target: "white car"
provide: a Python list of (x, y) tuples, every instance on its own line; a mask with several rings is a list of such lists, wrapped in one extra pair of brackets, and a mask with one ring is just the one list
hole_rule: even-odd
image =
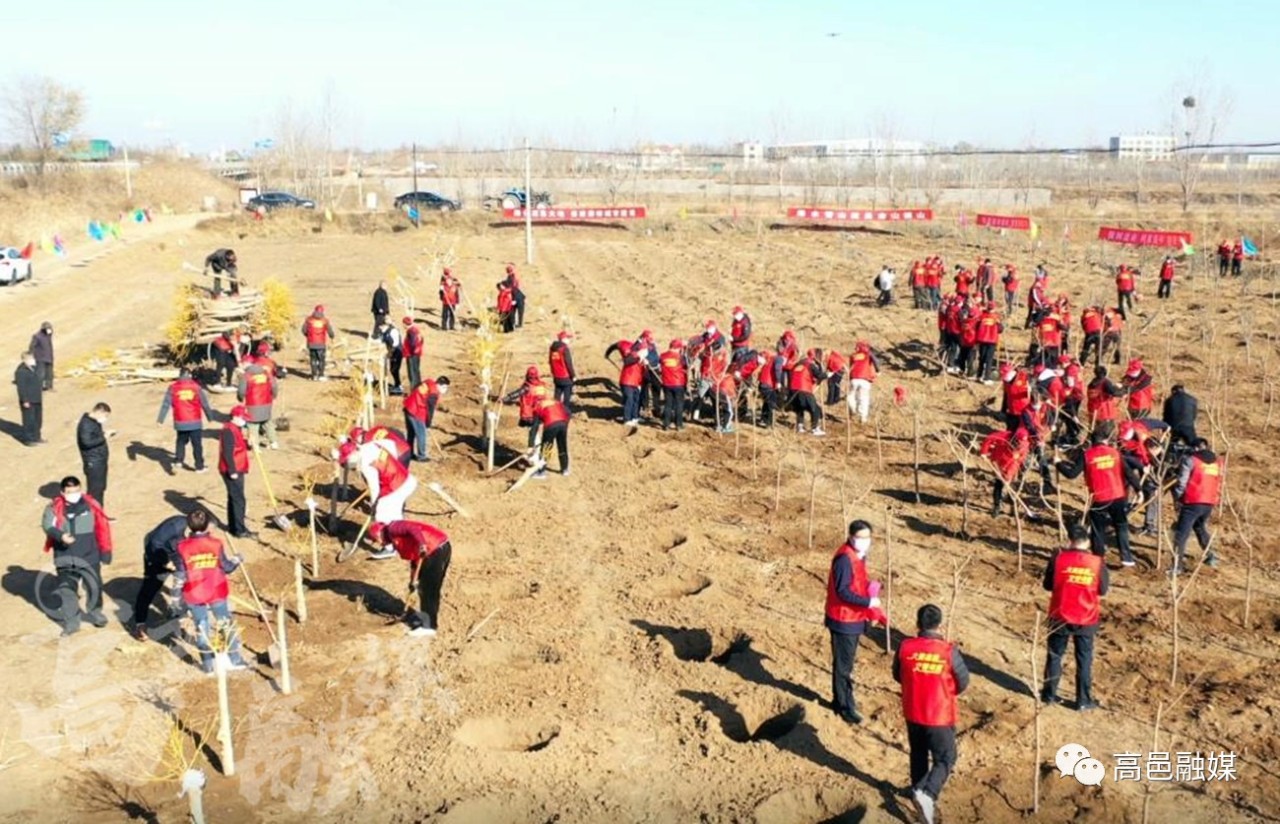
[(15, 247), (0, 247), (0, 284), (13, 284), (23, 280), (29, 280), (33, 274), (33, 269), (31, 261), (22, 257), (21, 250)]

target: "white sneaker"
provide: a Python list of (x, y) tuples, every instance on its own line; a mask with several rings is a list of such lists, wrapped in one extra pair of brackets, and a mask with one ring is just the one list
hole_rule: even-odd
[(278, 442), (272, 442), (270, 443), (269, 448), (273, 450), (278, 450), (279, 448)]
[(570, 476), (570, 469), (566, 468), (561, 470), (561, 473), (562, 477), (566, 477)]
[(369, 552), (368, 558), (372, 560), (382, 560), (397, 557), (398, 554), (394, 548), (390, 547), (384, 547), (383, 549)]
[(796, 429), (797, 432), (803, 434), (806, 430), (804, 424), (797, 424)]
[(437, 633), (435, 629), (424, 626), (419, 626), (408, 630), (407, 635), (416, 638), (428, 638), (435, 637)]
[(637, 427), (640, 425), (640, 421), (637, 419), (632, 419), (625, 422), (625, 425), (631, 427)]
[(816, 437), (821, 437), (826, 434), (824, 430), (820, 427), (813, 429), (811, 434)]
[(317, 378), (321, 382), (327, 382), (328, 378), (327, 376), (323, 375), (322, 375)]
[(1130, 568), (1136, 566), (1136, 561), (1122, 561), (1122, 567), (1126, 568)]
[(912, 802), (923, 824), (934, 824), (935, 820), (935, 800), (921, 790), (917, 789), (912, 792)]

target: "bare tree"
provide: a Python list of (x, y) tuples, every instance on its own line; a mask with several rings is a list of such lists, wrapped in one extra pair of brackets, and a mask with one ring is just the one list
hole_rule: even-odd
[(47, 76), (25, 76), (17, 79), (5, 90), (4, 103), (6, 121), (14, 135), (34, 149), (39, 165), (39, 173), (43, 173), (52, 153), (56, 136), (73, 130), (82, 122), (85, 110), (84, 97), (78, 90), (70, 88)]
[(1171, 130), (1175, 135), (1180, 131), (1183, 138), (1180, 151), (1175, 154), (1174, 167), (1179, 188), (1183, 213), (1188, 211), (1197, 189), (1202, 172), (1206, 146), (1212, 143), (1230, 111), (1230, 99), (1225, 95), (1204, 89), (1204, 82), (1188, 84), (1193, 93), (1181, 95), (1179, 105), (1182, 111), (1180, 116), (1175, 112), (1171, 119)]

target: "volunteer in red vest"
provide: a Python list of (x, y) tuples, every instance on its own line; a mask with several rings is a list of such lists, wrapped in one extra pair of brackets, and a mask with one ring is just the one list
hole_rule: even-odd
[(454, 277), (450, 268), (444, 267), (442, 274), (439, 289), (439, 296), (441, 303), (441, 321), (440, 328), (444, 331), (453, 331), (456, 327), (456, 313), (461, 297), (461, 285), (459, 280)]
[(737, 373), (726, 369), (715, 385), (713, 399), (716, 405), (717, 432), (723, 434), (732, 434), (735, 430), (736, 414), (738, 403), (738, 380)]
[[(345, 459), (346, 465), (358, 469), (365, 481), (369, 499), (373, 504), (373, 522), (384, 525), (404, 518), (404, 507), (407, 500), (417, 488), (417, 482), (385, 442), (368, 442), (357, 447), (344, 455), (340, 454), (340, 459)], [(395, 550), (385, 544), (381, 550), (370, 552), (369, 558), (379, 560), (395, 557)]]
[(1150, 417), (1154, 405), (1155, 389), (1152, 375), (1145, 368), (1141, 359), (1131, 359), (1122, 382), (1124, 389), (1128, 395), (1127, 410), (1131, 419)]
[(937, 803), (944, 785), (955, 767), (957, 759), (956, 729), (957, 719), (957, 695), (965, 691), (969, 683), (969, 672), (958, 647), (947, 641), (940, 631), (943, 618), (942, 610), (934, 604), (925, 604), (918, 609), (916, 622), (918, 635), (902, 640), (896, 650), (892, 665), (893, 679), (901, 684), (903, 713), (906, 723), (909, 749), (912, 802), (921, 819), (929, 824), (937, 821)]
[(402, 324), (405, 328), (401, 345), (402, 356), (408, 370), (408, 382), (411, 387), (416, 386), (421, 382), (421, 361), (424, 349), (424, 338), (421, 330), (416, 324), (411, 316), (405, 316), (402, 320)]
[(183, 601), (191, 611), (197, 631), (196, 644), (200, 652), (203, 671), (207, 674), (215, 673), (215, 648), (223, 645), (212, 643), (216, 633), (225, 640), (230, 670), (244, 670), (248, 666), (242, 657), (239, 633), (233, 624), (228, 577), (244, 560), (241, 555), (228, 556), (221, 540), (208, 534), (211, 518), (207, 510), (199, 508), (187, 515), (187, 526), (192, 534), (177, 544), (175, 583), (181, 587)]
[(554, 397), (562, 403), (567, 409), (571, 408), (572, 396), (576, 374), (569, 342), (575, 336), (565, 329), (558, 333), (557, 338), (550, 346), (549, 353), (549, 367), (554, 389)]
[(780, 408), (780, 388), (784, 386), (786, 357), (778, 351), (770, 353), (761, 351), (757, 356), (757, 370), (761, 404), (759, 420), (760, 425), (767, 428), (773, 426), (775, 415)]
[(1127, 311), (1131, 311), (1133, 307), (1134, 296), (1136, 291), (1136, 271), (1123, 264), (1117, 267), (1115, 280), (1117, 292), (1117, 307), (1122, 317), (1127, 320)]
[[(994, 519), (1000, 515), (1005, 491), (1017, 489), (1017, 481), (1023, 470), (1030, 452), (1030, 440), (1025, 430), (1020, 428), (1014, 431), (1004, 430), (991, 433), (983, 441), (980, 448), (980, 455), (988, 459), (995, 471), (996, 477), (994, 481), (991, 515)], [(1019, 505), (1010, 495), (1011, 506)]]
[(202, 473), (207, 471), (204, 460), (202, 437), (202, 423), (205, 418), (212, 420), (214, 415), (203, 387), (192, 378), (190, 370), (184, 367), (180, 370), (179, 378), (170, 385), (164, 395), (157, 419), (157, 424), (163, 424), (171, 408), (173, 415), (173, 427), (176, 433), (175, 462), (184, 468), (188, 468), (185, 462), (187, 444), (191, 446), (194, 459), (194, 471)]
[(1025, 327), (1029, 329), (1035, 327), (1047, 312), (1049, 308), (1048, 289), (1048, 280), (1047, 275), (1042, 268), (1037, 267), (1032, 285), (1029, 290), (1028, 301), (1028, 314)]
[(278, 395), (279, 386), (275, 375), (255, 360), (247, 361), (239, 379), (237, 398), (245, 407), (251, 435), (256, 443), (261, 444), (263, 437), (271, 449), (278, 449), (275, 424), (272, 413), (274, 400)]
[(316, 304), (311, 315), (303, 322), (302, 333), (308, 350), (311, 380), (326, 381), (325, 372), (328, 341), (334, 339), (334, 331), (331, 323), (325, 315), (325, 306)]
[(504, 333), (512, 333), (516, 327), (516, 303), (514, 293), (507, 280), (497, 283), (497, 294), (495, 310), (501, 322)]
[(912, 290), (913, 300), (913, 308), (918, 309), (926, 309), (930, 306), (927, 294), (925, 265), (917, 259), (911, 265), (909, 277), (909, 284)]
[(558, 455), (560, 474), (568, 477), (570, 473), (570, 460), (567, 431), (569, 423), (569, 412), (560, 402), (549, 396), (542, 396), (537, 402), (535, 410), (534, 447), (540, 468), (533, 476), (534, 479), (544, 479), (546, 475), (546, 454), (553, 442), (556, 446)]
[(407, 438), (412, 450), (412, 459), (422, 462), (430, 461), (429, 450), (429, 431), (433, 422), (437, 404), (440, 398), (449, 392), (450, 382), (446, 376), (439, 376), (436, 380), (428, 379), (424, 380), (412, 389), (405, 397), (403, 407)]
[(850, 416), (857, 414), (861, 423), (865, 424), (868, 418), (872, 397), (872, 387), (878, 375), (879, 369), (879, 362), (867, 341), (858, 341), (849, 357), (849, 375), (850, 381), (849, 392), (846, 400)]
[(995, 367), (997, 351), (1004, 326), (993, 302), (987, 302), (978, 317), (976, 335), (978, 350), (977, 378), (985, 385), (991, 385), (991, 378)]
[(447, 534), (433, 525), (412, 520), (397, 520), (387, 524), (375, 524), (369, 531), (374, 542), (389, 544), (399, 556), (410, 563), (408, 590), (410, 596), (416, 593), (419, 598), (419, 609), (413, 611), (408, 618), (410, 637), (423, 638), (435, 637), (439, 626), (438, 619), (442, 586), (451, 561), (451, 543)]
[(1208, 530), (1208, 523), (1214, 509), (1220, 502), (1225, 473), (1225, 461), (1214, 453), (1205, 439), (1199, 437), (1193, 444), (1193, 451), (1181, 464), (1173, 495), (1179, 506), (1178, 517), (1174, 530), (1175, 560), (1174, 573), (1185, 570), (1185, 550), (1190, 534), (1194, 531), (1204, 556), (1204, 565), (1211, 567), (1217, 566), (1217, 558), (1211, 548), (1211, 536)]
[(1113, 307), (1107, 307), (1103, 314), (1103, 329), (1101, 350), (1099, 356), (1099, 364), (1110, 356), (1112, 364), (1119, 364), (1121, 357), (1122, 340), (1124, 321), (1123, 313)]
[(1044, 364), (1055, 364), (1063, 349), (1063, 325), (1059, 316), (1051, 311), (1042, 318), (1036, 328), (1037, 339), (1040, 345), (1041, 356)]
[(730, 343), (733, 350), (748, 348), (751, 344), (752, 332), (752, 321), (750, 317), (741, 306), (734, 306), (732, 313), (732, 318)]
[(857, 710), (853, 690), (854, 667), (859, 640), (866, 630), (868, 621), (884, 624), (885, 618), (879, 597), (880, 581), (870, 581), (865, 565), (872, 541), (872, 527), (866, 520), (855, 520), (849, 526), (847, 539), (836, 551), (832, 559), (828, 576), (824, 623), (830, 634), (832, 654), (832, 709), (843, 721), (859, 725), (863, 719)]
[(1094, 552), (1100, 555), (1105, 553), (1105, 536), (1108, 525), (1114, 528), (1123, 566), (1127, 568), (1135, 565), (1130, 545), (1130, 530), (1128, 520), (1128, 498), (1123, 468), (1123, 456), (1110, 442), (1110, 433), (1104, 430), (1095, 430), (1091, 439), (1091, 446), (1081, 451), (1073, 462), (1062, 461), (1058, 466), (1060, 473), (1066, 478), (1074, 478), (1083, 473), (1090, 498), (1089, 520), (1091, 529), (1091, 545)]
[(514, 265), (509, 263), (505, 267), (506, 278), (504, 282), (510, 290), (514, 312), (513, 322), (515, 328), (522, 327), (524, 319), (526, 296), (523, 290)]
[(1232, 248), (1228, 241), (1224, 239), (1220, 243), (1217, 248), (1217, 253), (1219, 264), (1219, 276), (1224, 277), (1228, 274), (1232, 253)]
[(1001, 369), (1001, 377), (1003, 389), (1002, 412), (1005, 416), (1006, 428), (1012, 431), (1017, 429), (1021, 424), (1021, 415), (1030, 403), (1030, 377), (1024, 369), (1006, 363)]
[(1081, 363), (1087, 363), (1092, 353), (1097, 363), (1100, 363), (1101, 349), (1101, 339), (1104, 326), (1104, 314), (1102, 308), (1097, 306), (1087, 306), (1082, 310), (1081, 319), (1081, 326), (1083, 334), (1083, 341), (1080, 354)]
[(352, 449), (366, 443), (381, 442), (394, 454), (402, 465), (409, 468), (412, 458), (412, 447), (406, 437), (400, 431), (379, 424), (367, 430), (359, 427), (353, 428), (348, 435), (340, 440), (340, 445), (351, 444)]
[(1157, 524), (1160, 520), (1161, 494), (1157, 463), (1163, 451), (1164, 441), (1170, 431), (1166, 423), (1152, 419), (1124, 421), (1120, 426), (1118, 445), (1124, 462), (1126, 482), (1130, 489), (1141, 494), (1144, 519), (1144, 524), (1138, 534), (1157, 537)]
[(1116, 386), (1108, 377), (1107, 367), (1099, 365), (1094, 368), (1094, 380), (1089, 383), (1086, 392), (1088, 421), (1093, 428), (1114, 433), (1114, 428), (1119, 417), (1118, 399), (1125, 397), (1126, 393), (1124, 389)]
[(541, 400), (552, 395), (551, 390), (545, 384), (536, 365), (530, 365), (526, 371), (525, 381), (520, 387), (506, 395), (501, 401), (505, 404), (518, 403), (518, 422), (520, 427), (529, 429), (528, 446), (533, 447), (536, 434), (536, 411)]
[(1081, 407), (1085, 399), (1085, 389), (1080, 364), (1068, 355), (1062, 355), (1059, 360), (1065, 394), (1060, 419), (1063, 425), (1063, 434), (1059, 441), (1064, 445), (1076, 446), (1080, 441), (1081, 428), (1080, 421)]
[(812, 435), (820, 437), (826, 434), (822, 428), (823, 414), (821, 407), (817, 402), (814, 393), (815, 385), (825, 377), (820, 363), (814, 358), (815, 350), (809, 349), (805, 356), (791, 367), (788, 374), (788, 387), (791, 399), (791, 405), (797, 417), (796, 432), (805, 433), (804, 415), (809, 412)]
[(1001, 279), (1004, 286), (1006, 307), (1006, 315), (1011, 317), (1014, 309), (1018, 306), (1018, 294), (1019, 284), (1016, 267), (1012, 264), (1005, 264), (1005, 273)]
[(1047, 656), (1040, 700), (1046, 704), (1059, 703), (1057, 692), (1062, 672), (1062, 660), (1069, 639), (1073, 639), (1076, 668), (1076, 710), (1085, 711), (1099, 707), (1091, 693), (1092, 660), (1100, 615), (1100, 598), (1108, 593), (1109, 574), (1102, 555), (1090, 549), (1090, 538), (1083, 525), (1072, 523), (1068, 528), (1069, 547), (1055, 553), (1048, 563), (1043, 581), (1044, 590), (1051, 592), (1048, 614)]
[(830, 406), (840, 402), (842, 394), (842, 385), (845, 371), (847, 367), (845, 358), (834, 346), (827, 354), (823, 366), (827, 376), (827, 391), (825, 405)]
[(1242, 264), (1244, 257), (1243, 243), (1241, 239), (1237, 239), (1232, 246), (1231, 273), (1234, 277), (1242, 275)]
[(1171, 297), (1171, 290), (1175, 274), (1177, 263), (1172, 255), (1167, 255), (1161, 265), (1159, 276), (1159, 283), (1157, 295), (1157, 299), (1166, 299)]
[[(113, 547), (109, 520), (99, 503), (83, 491), (79, 479), (68, 475), (61, 480), (59, 493), (45, 508), (41, 523), (46, 539), (43, 550), (53, 555), (57, 584), (57, 602), (47, 607), (39, 604), (49, 615), (60, 619), (63, 627), (62, 636), (69, 636), (79, 631), (82, 617), (98, 629), (107, 626), (108, 620), (102, 611), (102, 581), (101, 566), (111, 564)], [(85, 612), (80, 609), (79, 591), (82, 587), (85, 593)]]
[(665, 432), (673, 427), (678, 431), (683, 430), (685, 397), (688, 383), (688, 361), (682, 339), (676, 338), (670, 342), (669, 349), (659, 357), (659, 369), (663, 390), (664, 402), (662, 418), (662, 427)]
[(248, 530), (245, 524), (246, 510), (245, 479), (250, 467), (249, 445), (244, 432), (247, 422), (247, 411), (243, 405), (237, 405), (231, 410), (229, 419), (224, 425), (219, 438), (219, 471), (227, 491), (227, 531), (234, 537), (256, 538), (256, 534)]
[(233, 375), (238, 363), (238, 355), (236, 347), (232, 340), (232, 333), (224, 330), (212, 343), (212, 354), (219, 385), (225, 388), (231, 388)]
[(627, 426), (634, 427), (639, 426), (640, 406), (640, 393), (645, 377), (647, 350), (642, 348), (638, 350), (636, 345), (629, 341), (621, 341), (616, 345), (622, 357), (619, 378), (622, 397), (622, 422)]

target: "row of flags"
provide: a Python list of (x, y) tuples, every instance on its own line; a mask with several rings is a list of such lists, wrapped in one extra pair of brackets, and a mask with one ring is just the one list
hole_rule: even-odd
[[(107, 221), (91, 220), (86, 227), (86, 234), (89, 239), (100, 242), (110, 239), (119, 240), (123, 237), (122, 224), (130, 220), (138, 224), (152, 222), (152, 214), (150, 209), (138, 208), (128, 212), (121, 213), (117, 221)], [(22, 259), (31, 260), (37, 250), (63, 258), (67, 251), (67, 245), (60, 233), (42, 236), (39, 241), (30, 241), (19, 251)], [(167, 214), (172, 212), (166, 207), (161, 208)]]

